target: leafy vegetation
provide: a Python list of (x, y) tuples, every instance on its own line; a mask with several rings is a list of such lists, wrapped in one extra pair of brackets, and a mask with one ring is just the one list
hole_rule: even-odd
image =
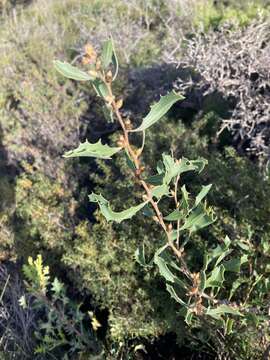
[[(24, 269), (34, 269), (36, 265), (27, 263), (29, 256), (35, 259), (41, 254), (45, 264), (49, 266), (52, 279), (56, 276), (63, 291), (55, 294), (51, 279), (47, 283), (44, 302), (33, 288), (35, 281), (26, 277), (28, 285), (13, 286), (15, 279), (4, 271), (1, 286), (3, 293), (1, 307), (1, 344), (7, 358), (43, 358), (64, 356), (75, 358), (91, 358), (98, 348), (100, 357), (111, 359), (165, 358), (197, 354), (202, 357), (260, 359), (268, 348), (269, 332), (267, 324), (269, 283), (269, 184), (267, 167), (260, 169), (255, 158), (245, 158), (241, 145), (226, 129), (220, 136), (216, 136), (224, 118), (230, 119), (230, 97), (220, 84), (217, 65), (212, 67), (210, 50), (203, 65), (196, 66), (187, 59), (192, 55), (182, 40), (186, 36), (193, 42), (200, 41), (193, 34), (193, 29), (204, 31), (203, 39), (213, 39), (216, 34), (224, 34), (224, 24), (230, 23), (231, 39), (240, 39), (253, 29), (248, 24), (255, 18), (262, 25), (268, 13), (268, 1), (219, 2), (207, 1), (92, 1), (37, 1), (24, 6), (7, 1), (1, 16), (1, 55), (0, 66), (3, 74), (0, 87), (1, 119), (0, 144), (0, 240), (1, 256), (10, 274), (21, 274), (20, 264), (25, 263)], [(139, 176), (150, 186), (153, 199), (160, 205), (166, 227), (170, 224), (182, 227), (179, 243), (185, 243), (184, 258), (191, 274), (199, 274), (185, 284), (189, 291), (180, 289), (177, 281), (186, 279), (172, 263), (175, 259), (169, 248), (155, 255), (157, 249), (166, 243), (140, 189), (133, 176), (134, 164), (123, 149), (124, 139), (119, 137), (119, 126), (113, 122), (110, 106), (103, 106), (102, 98), (109, 96), (102, 82), (98, 81), (95, 66), (99, 53), (102, 68), (111, 67), (114, 87), (117, 105), (126, 123), (134, 150), (142, 148), (142, 131), (130, 131), (144, 126), (146, 136), (141, 166), (146, 168)], [(221, 302), (215, 304), (203, 299), (202, 314), (183, 316), (181, 301), (189, 306), (188, 299), (198, 300), (195, 283), (209, 296), (215, 296)], [(66, 318), (75, 320), (79, 330), (83, 328), (90, 340), (78, 345), (71, 341), (65, 325)], [(182, 206), (174, 208), (170, 190), (177, 172), (181, 172), (178, 196)], [(197, 85), (198, 76), (216, 73), (210, 93), (200, 95), (206, 83), (205, 78)], [(185, 94), (185, 100), (162, 104), (159, 99), (174, 98), (173, 88)], [(57, 68), (64, 63), (66, 75), (78, 68), (68, 81), (54, 70), (53, 63), (57, 58)], [(195, 84), (190, 85), (189, 72), (170, 66), (171, 62), (179, 64), (179, 59), (186, 61)], [(208, 163), (203, 171), (197, 174), (201, 163), (187, 159), (205, 158)], [(18, 300), (23, 294), (29, 306), (25, 309), (18, 305)], [(226, 51), (233, 53), (230, 37), (226, 37)], [(54, 340), (55, 349), (44, 338), (45, 333)], [(54, 308), (55, 304), (64, 310), (63, 319)], [(155, 112), (161, 103), (159, 115), (151, 113), (149, 104)], [(47, 354), (33, 354), (38, 347)], [(108, 38), (110, 32), (114, 40), (114, 47)], [(15, 272), (9, 262), (17, 262)], [(262, 35), (270, 36), (265, 26)], [(120, 68), (115, 55), (116, 49), (119, 59)], [(203, 260), (206, 253), (212, 258)], [(180, 166), (175, 159), (182, 159)]]

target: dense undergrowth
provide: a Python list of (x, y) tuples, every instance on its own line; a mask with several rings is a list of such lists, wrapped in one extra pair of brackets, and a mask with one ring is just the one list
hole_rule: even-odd
[[(269, 12), (269, 2), (265, 1), (139, 1), (83, 0), (47, 1), (39, 0), (25, 4), (8, 1), (0, 3), (1, 74), (0, 95), (0, 252), (2, 265), (1, 276), (1, 344), (4, 356), (8, 359), (59, 358), (59, 351), (69, 356), (69, 347), (65, 344), (50, 355), (34, 354), (34, 350), (39, 344), (34, 332), (39, 330), (38, 323), (46, 318), (46, 306), (26, 313), (16, 302), (26, 291), (22, 283), (21, 266), (29, 258), (42, 254), (44, 263), (50, 267), (50, 272), (66, 284), (68, 298), (72, 304), (82, 304), (81, 310), (84, 315), (91, 311), (92, 317), (82, 323), (92, 333), (93, 328), (103, 353), (99, 357), (109, 359), (168, 359), (188, 351), (187, 358), (194, 354), (200, 358), (261, 359), (269, 341), (269, 330), (255, 321), (248, 329), (239, 327), (228, 336), (220, 338), (215, 327), (207, 332), (207, 342), (201, 329), (189, 329), (176, 314), (177, 306), (169, 297), (157, 273), (152, 277), (140, 268), (134, 259), (135, 250), (143, 242), (148, 254), (152, 253), (160, 232), (150, 221), (138, 216), (135, 220), (116, 225), (108, 224), (88, 201), (87, 195), (93, 190), (113, 199), (115, 209), (133, 204), (129, 194), (134, 191), (129, 173), (124, 180), (121, 174), (126, 172), (124, 159), (119, 157), (115, 163), (85, 159), (73, 161), (62, 159), (62, 154), (86, 138), (95, 142), (100, 136), (110, 141), (115, 141), (117, 127), (104, 122), (100, 104), (90, 87), (66, 80), (57, 75), (51, 64), (55, 58), (71, 60), (82, 55), (85, 43), (89, 42), (97, 47), (111, 34), (118, 50), (121, 66), (116, 88), (120, 95), (124, 89), (124, 112), (136, 121), (147, 112), (149, 103), (179, 84), (179, 78), (187, 100), (174, 108), (165, 120), (148, 134), (144, 160), (149, 164), (170, 147), (180, 156), (191, 158), (204, 157), (209, 161), (208, 169), (197, 180), (187, 176), (190, 192), (197, 192), (202, 184), (214, 183), (207, 202), (214, 208), (218, 220), (211, 227), (198, 233), (190, 250), (194, 256), (209, 247), (229, 235), (240, 254), (245, 253), (249, 258), (249, 267), (242, 273), (242, 283), (234, 295), (234, 302), (248, 300), (261, 314), (265, 314), (269, 305), (269, 244), (270, 186), (265, 157), (270, 152), (264, 149), (263, 161), (256, 155), (251, 157), (228, 128), (217, 136), (225, 120), (231, 119), (239, 94), (231, 84), (236, 100), (230, 98), (230, 90), (222, 88), (219, 77), (212, 70), (219, 65), (218, 61), (211, 62), (211, 53), (204, 57), (204, 68), (190, 64), (194, 83), (190, 84), (190, 71), (173, 65), (190, 58), (186, 37), (193, 41), (204, 32), (212, 39), (229, 21), (232, 34), (241, 42), (241, 31), (248, 36), (250, 23), (264, 24)], [(88, 351), (79, 349), (71, 359), (95, 358)], [(207, 82), (203, 76), (210, 73), (213, 88), (210, 92), (201, 90)], [(269, 66), (265, 63), (262, 81), (269, 81)], [(265, 119), (259, 123), (256, 133), (264, 133)], [(263, 101), (269, 100), (269, 86), (268, 82)], [(265, 26), (265, 36), (269, 38), (269, 27)], [(21, 320), (14, 325), (14, 313)], [(102, 327), (93, 325), (94, 318)], [(166, 344), (171, 344), (171, 353)]]

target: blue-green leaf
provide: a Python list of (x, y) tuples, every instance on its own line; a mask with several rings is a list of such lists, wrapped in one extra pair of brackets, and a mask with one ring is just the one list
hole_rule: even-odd
[(121, 150), (121, 148), (119, 147), (110, 147), (107, 145), (103, 145), (100, 140), (96, 143), (90, 143), (86, 140), (85, 142), (80, 144), (76, 149), (67, 152), (63, 155), (65, 158), (76, 157), (93, 157), (103, 159), (110, 159), (112, 155), (113, 155)]
[(136, 206), (132, 206), (132, 207), (126, 210), (124, 210), (120, 212), (116, 212), (112, 210), (108, 201), (102, 195), (98, 195), (94, 193), (93, 192), (90, 196), (89, 194), (89, 201), (98, 203), (101, 212), (108, 222), (109, 221), (114, 221), (118, 223), (120, 223), (123, 221), (131, 218), (146, 205), (147, 202), (142, 203)]
[(167, 95), (163, 96), (157, 103), (152, 106), (150, 111), (146, 117), (144, 118), (142, 124), (136, 129), (132, 131), (143, 131), (150, 127), (163, 117), (169, 110), (172, 106), (172, 105), (178, 101), (183, 99), (183, 96), (174, 92), (172, 92)]
[(58, 60), (54, 61), (54, 66), (57, 71), (67, 78), (79, 81), (93, 81), (94, 79), (94, 77), (87, 73), (77, 68), (66, 62), (62, 62)]

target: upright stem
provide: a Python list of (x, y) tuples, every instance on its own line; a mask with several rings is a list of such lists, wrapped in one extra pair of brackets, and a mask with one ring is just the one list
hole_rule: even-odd
[(106, 82), (111, 100), (111, 106), (122, 129), (124, 137), (124, 145), (129, 155), (133, 161), (136, 168), (135, 175), (138, 180), (140, 184), (144, 189), (146, 193), (147, 199), (152, 206), (157, 216), (158, 222), (163, 229), (166, 234), (167, 240), (169, 246), (180, 261), (182, 266), (181, 267), (181, 271), (190, 279), (192, 279), (192, 275), (188, 269), (184, 260), (182, 256), (182, 252), (175, 246), (171, 237), (172, 229), (168, 229), (163, 219), (163, 216), (158, 206), (157, 202), (155, 202), (152, 196), (151, 190), (146, 182), (142, 178), (140, 172), (140, 164), (139, 155), (133, 150), (129, 140), (128, 130), (123, 119), (116, 102), (113, 95), (111, 86), (111, 82)]

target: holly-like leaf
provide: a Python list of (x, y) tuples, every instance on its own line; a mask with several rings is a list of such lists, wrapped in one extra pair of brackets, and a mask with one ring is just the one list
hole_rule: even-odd
[(162, 154), (163, 163), (165, 168), (165, 174), (163, 182), (167, 184), (169, 184), (173, 178), (174, 178), (178, 175), (180, 175), (185, 172), (192, 171), (200, 171), (202, 166), (202, 162), (204, 161), (205, 164), (207, 164), (207, 160), (202, 160), (199, 164), (197, 160), (194, 161), (183, 158), (179, 161), (175, 161), (171, 156), (166, 154)]
[(150, 127), (163, 117), (169, 110), (172, 106), (174, 104), (178, 101), (184, 99), (184, 97), (183, 96), (172, 91), (172, 92), (160, 98), (159, 102), (158, 102), (152, 106), (150, 111), (146, 117), (144, 118), (142, 124), (136, 129), (132, 131), (138, 132), (136, 131), (143, 131), (149, 128)]
[(77, 68), (66, 62), (62, 62), (58, 60), (54, 61), (54, 66), (57, 71), (61, 74), (67, 78), (79, 81), (93, 81), (95, 78), (89, 74)]
[(200, 192), (196, 197), (195, 202), (195, 207), (199, 205), (201, 202), (206, 196), (210, 190), (212, 186), (212, 184), (210, 184), (206, 186), (202, 186), (202, 188)]
[(208, 308), (206, 312), (206, 315), (208, 315), (218, 320), (220, 319), (222, 315), (229, 314), (235, 315), (238, 316), (243, 316), (238, 310), (234, 308), (224, 304), (222, 304), (215, 308)]
[(225, 269), (225, 268), (222, 264), (221, 266), (215, 267), (212, 271), (209, 277), (206, 281), (205, 286), (205, 288), (214, 287), (221, 287), (225, 279), (224, 277)]
[(146, 267), (147, 265), (146, 261), (145, 256), (144, 246), (143, 245), (139, 247), (138, 247), (135, 252), (135, 259), (141, 266)]
[(129, 209), (118, 212), (113, 211), (111, 208), (109, 203), (101, 194), (99, 195), (92, 193), (93, 194), (89, 195), (89, 201), (98, 203), (101, 212), (108, 222), (109, 221), (114, 221), (118, 223), (120, 223), (123, 221), (131, 218), (146, 205), (147, 202), (142, 203), (136, 206), (133, 206)]
[(169, 187), (165, 184), (161, 185), (155, 187), (151, 189), (151, 192), (152, 196), (156, 198), (156, 199), (160, 199), (162, 196), (167, 195), (165, 196), (169, 195)]
[(191, 212), (185, 221), (184, 225), (179, 229), (182, 230), (189, 230), (190, 232), (194, 232), (199, 230), (211, 224), (215, 221), (213, 217), (214, 216), (209, 216), (201, 205), (198, 206), (198, 207)]
[(112, 155), (113, 155), (121, 150), (121, 148), (119, 147), (109, 147), (107, 144), (103, 145), (100, 140), (96, 143), (90, 143), (86, 140), (85, 142), (80, 144), (76, 149), (67, 152), (62, 156), (66, 158), (77, 157), (93, 157), (103, 159), (110, 159)]
[(175, 277), (173, 273), (172, 273), (167, 265), (166, 261), (161, 257), (156, 254), (155, 254), (154, 258), (154, 262), (158, 267), (160, 275), (164, 277), (167, 281), (174, 283), (175, 281)]

